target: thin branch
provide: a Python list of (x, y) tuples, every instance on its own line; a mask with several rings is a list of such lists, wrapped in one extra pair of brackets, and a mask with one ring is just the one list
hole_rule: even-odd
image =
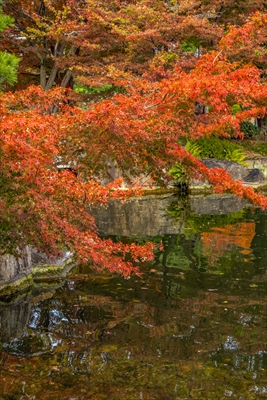
[(220, 50), (220, 51), (216, 56), (213, 61), (213, 65), (214, 64), (218, 57), (219, 57), (223, 50)]
[[(151, 109), (157, 106), (163, 102), (165, 100), (169, 93), (168, 92), (166, 93), (165, 94), (159, 102), (148, 106), (143, 107), (146, 109)], [(173, 95), (169, 97), (169, 99), (173, 97), (175, 95)]]

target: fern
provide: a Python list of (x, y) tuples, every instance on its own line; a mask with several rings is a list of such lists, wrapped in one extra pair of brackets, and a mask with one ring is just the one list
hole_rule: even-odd
[(225, 159), (231, 161), (235, 162), (244, 166), (246, 165), (245, 161), (245, 155), (243, 149), (237, 149), (231, 150), (227, 149)]
[(185, 149), (192, 155), (196, 158), (200, 158), (201, 150), (201, 146), (196, 142), (190, 141), (188, 140), (185, 146)]

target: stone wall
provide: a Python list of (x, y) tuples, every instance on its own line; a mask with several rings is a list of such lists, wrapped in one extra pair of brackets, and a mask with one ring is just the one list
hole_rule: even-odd
[(99, 207), (92, 207), (91, 211), (94, 218), (95, 216), (100, 235), (111, 235), (137, 237), (141, 238), (167, 234), (175, 234), (180, 233), (183, 229), (183, 221), (182, 216), (180, 222), (175, 223), (167, 212), (167, 210), (174, 200), (172, 196), (168, 196), (164, 197), (160, 196), (149, 196), (140, 198), (131, 199), (124, 202), (116, 201), (110, 201), (107, 206)]
[(7, 254), (0, 257), (0, 294), (3, 294), (9, 286), (15, 291), (20, 289), (27, 285), (31, 284), (37, 269), (39, 275), (48, 269), (51, 271), (56, 270), (62, 272), (68, 262), (72, 256), (70, 252), (64, 252), (61, 258), (55, 259), (50, 259), (44, 254), (38, 252), (29, 246), (25, 248), (24, 254), (19, 258), (14, 257), (13, 255)]
[(17, 280), (30, 274), (32, 269), (31, 252), (29, 247), (26, 247), (25, 251), (21, 258), (17, 258), (12, 255), (8, 254), (4, 255), (0, 257), (0, 287), (8, 283), (16, 282)]

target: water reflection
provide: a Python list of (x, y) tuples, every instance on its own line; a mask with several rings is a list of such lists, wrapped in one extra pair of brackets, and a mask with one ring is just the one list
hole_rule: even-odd
[[(147, 228), (143, 233), (155, 232), (154, 242), (163, 240), (164, 250), (157, 250), (154, 263), (140, 266), (144, 275), (126, 280), (111, 275), (99, 276), (87, 266), (76, 268), (63, 286), (52, 290), (35, 289), (31, 294), (15, 303), (2, 305), (0, 311), (2, 349), (0, 355), (1, 366), (0, 379), (0, 399), (9, 394), (18, 399), (159, 399), (252, 399), (267, 398), (267, 341), (266, 337), (267, 311), (266, 214), (256, 210), (235, 211), (231, 214), (200, 215), (174, 203), (172, 199), (162, 199), (164, 207), (168, 201), (168, 211), (159, 227)], [(113, 225), (109, 231), (110, 235), (115, 234)], [(124, 236), (126, 228), (121, 229), (120, 234)], [(136, 241), (143, 242), (144, 235)]]

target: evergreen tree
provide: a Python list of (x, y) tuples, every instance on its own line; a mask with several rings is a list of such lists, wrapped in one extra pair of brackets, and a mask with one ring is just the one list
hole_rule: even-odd
[[(12, 85), (17, 81), (17, 70), (20, 59), (14, 55), (10, 54), (5, 51), (1, 51), (0, 54), (0, 89), (2, 89), (5, 83)], [(13, 19), (10, 16), (3, 14), (0, 9), (0, 32), (6, 29), (13, 23)]]

